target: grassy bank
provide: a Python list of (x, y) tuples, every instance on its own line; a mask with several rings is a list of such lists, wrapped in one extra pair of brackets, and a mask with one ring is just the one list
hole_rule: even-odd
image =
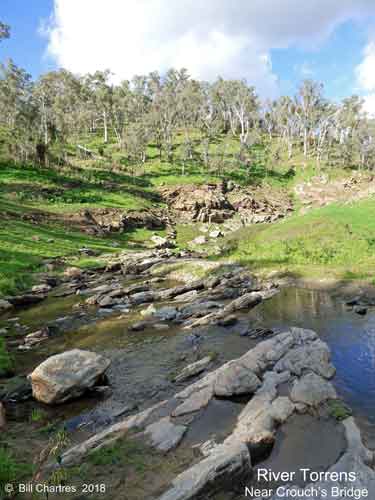
[(323, 277), (333, 277), (339, 279), (375, 279), (375, 200), (367, 200), (351, 205), (332, 205), (319, 209), (314, 210), (302, 216), (295, 215), (279, 223), (271, 225), (261, 225), (243, 229), (230, 238), (228, 242), (231, 248), (230, 253), (232, 257), (256, 270), (280, 270), (300, 276)]

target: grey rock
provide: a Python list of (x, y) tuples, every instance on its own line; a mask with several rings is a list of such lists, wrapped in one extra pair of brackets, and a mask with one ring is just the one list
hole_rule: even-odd
[(238, 322), (238, 318), (234, 315), (228, 315), (218, 321), (218, 325), (226, 327), (227, 326), (231, 326), (237, 323)]
[(207, 406), (212, 396), (212, 391), (211, 387), (206, 387), (197, 392), (194, 392), (180, 405), (173, 411), (172, 416), (176, 417), (195, 412)]
[(232, 484), (243, 477), (251, 474), (251, 461), (249, 452), (245, 444), (237, 443), (233, 445), (223, 446), (225, 445), (218, 446), (205, 458), (184, 472), (180, 474), (173, 480), (169, 489), (161, 496), (159, 500), (185, 500), (201, 498), (206, 498), (206, 494), (214, 492), (219, 488), (226, 484)]
[(314, 407), (318, 406), (326, 400), (338, 398), (336, 392), (332, 385), (320, 376), (314, 373), (308, 373), (294, 383), (291, 393), (291, 400), (297, 403), (303, 403)]
[(34, 398), (41, 402), (48, 404), (55, 404), (62, 403), (71, 399), (76, 398), (95, 385), (102, 376), (110, 364), (110, 360), (98, 354), (88, 351), (78, 349), (75, 349), (50, 357), (38, 366), (28, 377), (31, 381), (33, 394)]
[(181, 382), (186, 380), (201, 373), (208, 367), (212, 360), (210, 356), (206, 356), (200, 360), (185, 367), (175, 378), (175, 382)]
[(247, 368), (235, 362), (225, 365), (225, 369), (219, 370), (214, 385), (214, 392), (216, 396), (232, 396), (246, 394), (253, 394), (261, 384), (261, 383), (257, 375)]
[(144, 432), (146, 436), (150, 439), (151, 445), (160, 451), (167, 452), (177, 446), (182, 439), (187, 429), (187, 426), (174, 424), (168, 416), (167, 416), (154, 423), (147, 426)]

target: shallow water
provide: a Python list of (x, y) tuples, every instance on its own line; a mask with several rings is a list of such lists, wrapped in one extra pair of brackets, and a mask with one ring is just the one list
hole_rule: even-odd
[[(81, 298), (76, 296), (65, 298), (51, 298), (40, 304), (18, 312), (19, 323), (30, 331), (66, 314), (71, 318), (66, 329), (31, 351), (14, 353), (20, 372), (26, 374), (49, 355), (76, 347), (95, 350), (111, 357), (113, 363), (108, 373), (115, 400), (124, 403), (134, 401), (138, 404), (150, 404), (173, 394), (177, 389), (170, 379), (171, 373), (209, 352), (215, 352), (218, 357), (212, 369), (227, 360), (238, 357), (255, 345), (256, 341), (239, 335), (247, 326), (268, 326), (279, 330), (293, 325), (313, 329), (329, 344), (337, 374), (334, 380), (337, 390), (353, 410), (369, 447), (375, 447), (375, 309), (369, 309), (367, 316), (360, 316), (348, 309), (341, 299), (335, 299), (328, 292), (289, 287), (243, 316), (237, 324), (228, 328), (215, 326), (200, 330), (201, 340), (197, 348), (191, 341), (191, 331), (182, 329), (180, 325), (169, 323), (166, 330), (147, 329), (140, 332), (128, 332), (128, 325), (141, 319), (138, 312), (148, 306), (142, 306), (136, 311), (126, 314), (119, 312), (101, 316), (96, 309), (88, 310), (82, 318), (80, 310), (72, 308)], [(157, 304), (157, 308), (167, 304)], [(6, 317), (2, 323), (7, 324)]]

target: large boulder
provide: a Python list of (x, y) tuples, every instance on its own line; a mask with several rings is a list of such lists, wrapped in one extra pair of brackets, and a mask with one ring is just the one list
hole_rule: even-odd
[(99, 380), (110, 365), (110, 360), (98, 354), (88, 351), (78, 349), (74, 349), (63, 353), (50, 357), (38, 366), (29, 376), (32, 386), (32, 390), (34, 398), (41, 402), (48, 404), (59, 404), (82, 395), (85, 391), (93, 387)]

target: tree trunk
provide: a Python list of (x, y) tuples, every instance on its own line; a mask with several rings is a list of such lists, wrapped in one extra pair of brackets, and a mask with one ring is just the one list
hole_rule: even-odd
[(107, 114), (105, 110), (103, 112), (103, 117), (104, 135), (104, 143), (107, 144), (108, 142), (108, 131)]

